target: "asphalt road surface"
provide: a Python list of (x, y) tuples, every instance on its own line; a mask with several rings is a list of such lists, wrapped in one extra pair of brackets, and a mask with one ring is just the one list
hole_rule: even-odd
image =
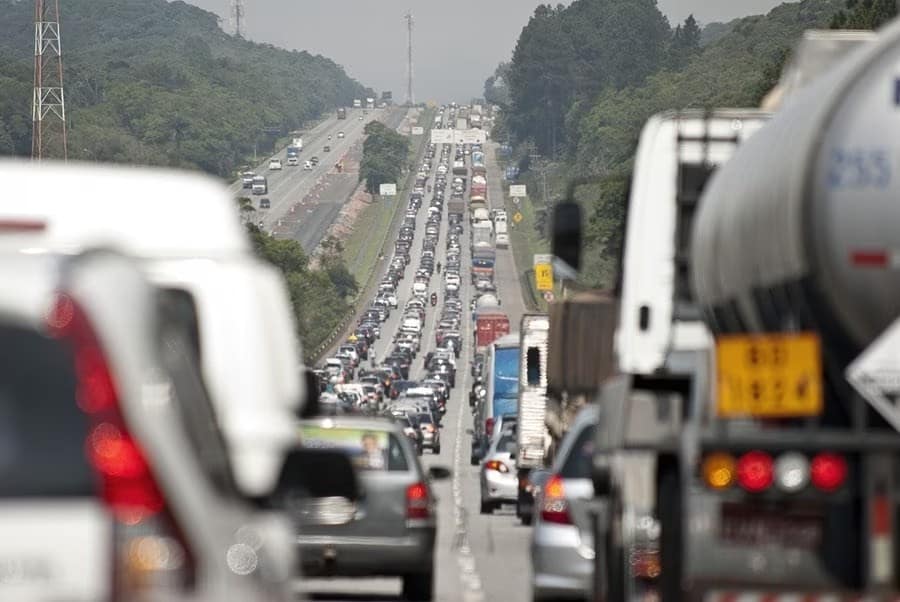
[[(406, 113), (406, 109), (388, 108), (384, 109), (347, 109), (347, 117), (344, 121), (331, 116), (303, 135), (303, 150), (299, 153), (300, 166), (290, 167), (286, 163), (286, 148), (266, 158), (252, 171), (268, 179), (268, 194), (251, 196), (249, 189), (243, 189), (240, 181), (233, 183), (229, 189), (237, 196), (242, 195), (250, 197), (256, 210), (250, 217), (255, 223), (262, 221), (263, 230), (273, 231), (281, 220), (282, 226), (291, 225), (288, 236), (300, 242), (306, 251), (312, 251), (335, 219), (355, 186), (358, 173), (335, 174), (335, 164), (343, 158), (355, 144), (363, 139), (365, 124), (377, 118), (393, 128), (398, 127)], [(283, 163), (283, 170), (268, 170), (269, 159), (279, 157)], [(318, 156), (320, 163), (311, 170), (305, 170), (302, 165), (313, 156)], [(291, 212), (291, 208), (308, 197), (318, 196), (305, 206)], [(270, 209), (264, 211), (258, 207), (260, 198), (270, 199)], [(332, 149), (326, 153), (323, 149), (327, 144)], [(344, 138), (338, 138), (338, 132), (344, 132)]]
[[(441, 432), (441, 455), (426, 453), (422, 458), (424, 466), (441, 465), (452, 468), (453, 478), (434, 485), (438, 501), (438, 537), (435, 550), (436, 600), (444, 602), (511, 601), (530, 600), (530, 557), (528, 551), (530, 528), (520, 525), (512, 506), (502, 508), (493, 515), (480, 515), (479, 468), (469, 465), (470, 437), (465, 431), (473, 426), (473, 418), (468, 405), (471, 377), (468, 369), (472, 354), (472, 322), (464, 319), (463, 334), (464, 348), (457, 365), (457, 387), (453, 389)], [(400, 579), (304, 579), (298, 586), (298, 591), (315, 600), (387, 601), (400, 599)], [(379, 359), (389, 351), (406, 301), (411, 295), (411, 285), (418, 264), (416, 254), (421, 248), (426, 212), (431, 198), (426, 198), (417, 218), (417, 231), (413, 246), (413, 259), (398, 289), (399, 307), (382, 326), (382, 338), (374, 345)], [(510, 250), (499, 250), (498, 291), (515, 330), (525, 309)], [(434, 330), (439, 312), (429, 307), (424, 330), (422, 349), (411, 370), (410, 378), (425, 377), (423, 357), (434, 345)], [(438, 258), (443, 264), (447, 226), (445, 212), (438, 247)], [(466, 308), (473, 292), (467, 276), (463, 273), (461, 295)], [(462, 239), (464, 271), (470, 266), (467, 223)], [(499, 182), (500, 176), (495, 163), (488, 163), (488, 182)], [(442, 293), (442, 277), (435, 273), (431, 283), (431, 291)], [(377, 268), (384, 271), (386, 263)]]

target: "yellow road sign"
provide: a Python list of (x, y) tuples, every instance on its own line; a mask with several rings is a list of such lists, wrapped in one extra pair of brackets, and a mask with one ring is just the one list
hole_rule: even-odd
[(717, 384), (717, 415), (724, 418), (734, 417), (775, 418), (814, 416), (821, 414), (823, 407), (823, 390), (820, 340), (815, 333), (791, 333), (760, 335), (731, 335), (719, 337), (716, 342)]
[(553, 272), (552, 265), (547, 263), (541, 263), (534, 266), (535, 278), (537, 289), (540, 291), (553, 291)]
[(514, 222), (518, 224), (518, 223), (522, 221), (523, 217), (522, 213), (517, 211), (513, 216), (513, 218)]

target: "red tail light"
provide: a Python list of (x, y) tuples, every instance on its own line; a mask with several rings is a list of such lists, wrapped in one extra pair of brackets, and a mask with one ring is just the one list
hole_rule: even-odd
[(544, 484), (541, 511), (541, 519), (546, 522), (560, 524), (572, 524), (568, 503), (565, 497), (565, 492), (563, 480), (559, 475), (554, 475)]
[(409, 486), (406, 491), (406, 504), (407, 502), (406, 515), (407, 519), (426, 519), (430, 517), (431, 509), (431, 502), (429, 492), (427, 487), (424, 483), (420, 482)]
[(770, 455), (760, 451), (752, 451), (745, 454), (738, 460), (736, 469), (738, 482), (742, 488), (749, 492), (755, 493), (764, 491), (772, 485), (774, 477), (774, 461)]
[(503, 473), (508, 473), (509, 471), (508, 467), (502, 462), (497, 460), (492, 460), (485, 463), (485, 468), (488, 470), (492, 470)]
[(485, 419), (485, 430), (487, 437), (491, 437), (493, 433), (494, 425), (495, 421), (493, 417)]
[(90, 426), (85, 446), (87, 458), (99, 476), (102, 498), (120, 524), (116, 532), (116, 560), (113, 573), (114, 600), (129, 600), (149, 589), (156, 591), (179, 590), (192, 586), (195, 578), (195, 564), (182, 533), (167, 510), (165, 499), (138, 443), (130, 433), (120, 407), (120, 400), (111, 369), (99, 341), (86, 315), (71, 298), (61, 294), (47, 318), (48, 327), (52, 335), (68, 342), (73, 353), (78, 405), (88, 415)]
[(79, 407), (92, 419), (86, 446), (88, 459), (100, 475), (104, 499), (120, 520), (133, 524), (145, 517), (157, 514), (164, 508), (164, 500), (141, 450), (128, 431), (120, 411), (118, 394), (104, 353), (84, 313), (69, 297), (62, 294), (48, 317), (48, 323), (54, 336), (68, 340), (72, 347), (77, 381), (77, 400)]
[(810, 479), (814, 486), (819, 489), (827, 492), (834, 491), (840, 488), (846, 480), (847, 474), (847, 465), (845, 459), (838, 455), (828, 452), (819, 454), (813, 458), (810, 467)]

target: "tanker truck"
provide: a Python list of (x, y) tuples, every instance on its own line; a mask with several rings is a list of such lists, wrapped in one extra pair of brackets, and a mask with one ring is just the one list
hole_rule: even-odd
[[(609, 600), (626, 600), (649, 581), (663, 601), (895, 599), (900, 591), (897, 518), (900, 495), (900, 411), (895, 403), (900, 373), (900, 261), (900, 180), (895, 178), (900, 96), (900, 25), (893, 24), (789, 99), (769, 123), (746, 141), (712, 177), (695, 204), (685, 247), (675, 252), (673, 317), (692, 314), (704, 325), (710, 340), (684, 353), (640, 353), (643, 370), (626, 369), (603, 385), (593, 468), (596, 526), (595, 587)], [(659, 313), (649, 304), (636, 307), (637, 329), (651, 331)], [(684, 337), (673, 318), (666, 337), (667, 349), (675, 349)], [(624, 307), (616, 343), (621, 355), (628, 316)], [(622, 305), (628, 305), (629, 264), (626, 250)], [(626, 246), (631, 241), (632, 205)]]

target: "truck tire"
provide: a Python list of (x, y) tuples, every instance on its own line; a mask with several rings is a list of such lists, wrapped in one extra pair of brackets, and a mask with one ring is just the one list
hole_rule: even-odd
[(403, 575), (402, 596), (404, 600), (419, 602), (430, 602), (433, 598), (433, 571), (428, 573)]
[(625, 602), (626, 597), (625, 578), (625, 556), (622, 538), (622, 516), (623, 512), (622, 503), (618, 493), (614, 491), (609, 497), (609, 518), (607, 522), (604, 543), (606, 562), (605, 586), (607, 594), (606, 598), (607, 602)]
[(682, 495), (680, 478), (677, 462), (661, 460), (658, 476), (658, 492), (657, 513), (661, 527), (660, 542), (660, 559), (661, 563), (660, 590), (662, 602), (679, 602), (683, 599), (681, 586), (683, 541), (682, 532)]
[(494, 503), (490, 501), (482, 500), (480, 504), (480, 514), (493, 514), (496, 507), (495, 507)]

